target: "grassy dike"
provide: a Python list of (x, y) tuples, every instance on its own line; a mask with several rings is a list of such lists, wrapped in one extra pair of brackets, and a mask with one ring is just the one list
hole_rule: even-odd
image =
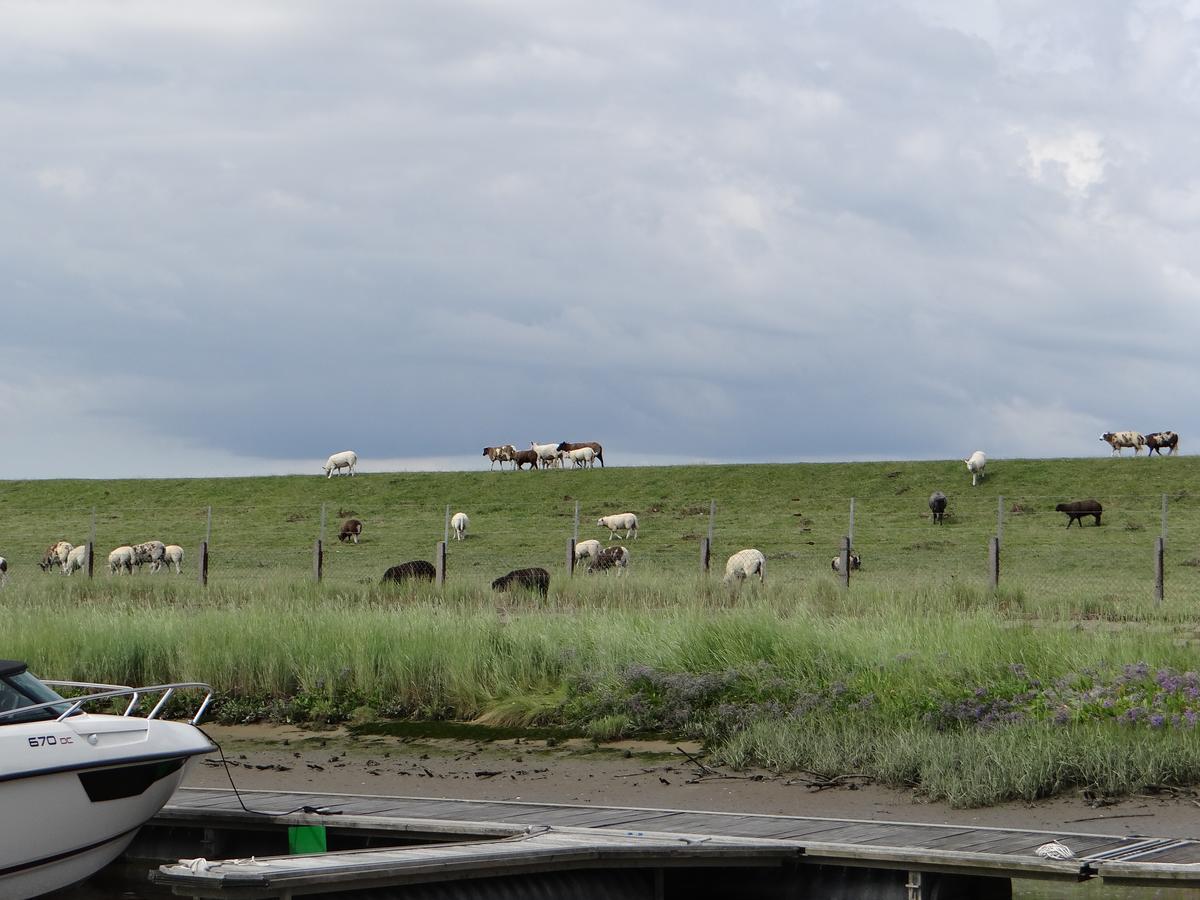
[[(0, 603), (5, 622), (0, 655), (27, 659), (46, 676), (133, 683), (183, 679), (209, 680), (222, 692), (216, 714), (226, 720), (461, 719), (508, 725), (555, 725), (602, 740), (647, 731), (703, 737), (716, 755), (736, 765), (862, 773), (962, 806), (1032, 798), (1079, 786), (1117, 794), (1149, 784), (1200, 785), (1194, 552), (1200, 519), (1187, 488), (1200, 474), (1193, 458), (1167, 460), (995, 461), (984, 485), (971, 492), (958, 462), (620, 469), (601, 472), (468, 473), (144, 482), (33, 482), (0, 484), (0, 552), (13, 563)], [(203, 525), (209, 503), (214, 507), (214, 570), (210, 587), (166, 575), (86, 580), (41, 574), (34, 564), (46, 542), (85, 529), (96, 505), (98, 544), (154, 536), (183, 543)], [(576, 498), (582, 507), (581, 537), (594, 536), (594, 516), (630, 508), (643, 519), (629, 578), (565, 577), (561, 561)], [(472, 515), (471, 538), (451, 550), (451, 580), (444, 594), (431, 588), (382, 589), (377, 574), (440, 538), (446, 502)], [(767, 586), (746, 585), (736, 596), (697, 573), (697, 538), (706, 528), (708, 499), (717, 498), (716, 556), (756, 545), (769, 556)], [(333, 514), (351, 510), (369, 524), (361, 547), (336, 546), (324, 585), (304, 580), (321, 502)], [(486, 582), (513, 565), (545, 564), (554, 574), (549, 601), (491, 595)], [(867, 567), (845, 593), (827, 571), (852, 496), (856, 497), (856, 541)], [(1156, 605), (1145, 574), (1165, 492), (1170, 496), (1168, 600)], [(1103, 528), (1066, 531), (1053, 503), (1088, 496), (1105, 502)], [(1006, 572), (1000, 592), (988, 591), (982, 561), (1004, 495)], [(924, 497), (936, 486), (951, 494), (952, 519), (938, 530), (925, 519)]]

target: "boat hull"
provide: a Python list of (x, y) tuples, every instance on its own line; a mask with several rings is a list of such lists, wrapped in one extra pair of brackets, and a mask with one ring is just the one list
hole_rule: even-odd
[[(188, 762), (197, 754), (207, 752), (212, 746), (197, 729), (180, 723), (126, 719), (119, 723), (106, 722), (110, 717), (90, 716), (52, 725), (8, 726), (0, 730), (0, 752), (8, 742), (44, 737), (57, 725), (57, 740), (72, 738), (63, 754), (39, 753), (32, 746), (25, 755), (38, 763), (0, 773), (0, 900), (19, 900), (62, 888), (88, 877), (116, 857), (130, 844), (138, 829), (162, 808), (182, 781)], [(42, 734), (23, 734), (31, 730)]]

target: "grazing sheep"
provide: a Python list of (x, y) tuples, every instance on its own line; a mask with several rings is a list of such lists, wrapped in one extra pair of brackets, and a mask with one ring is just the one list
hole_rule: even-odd
[(628, 566), (630, 555), (628, 549), (622, 546), (606, 547), (601, 552), (591, 563), (588, 568), (589, 573), (616, 568), (618, 576), (624, 571), (628, 571)]
[(134, 551), (132, 547), (124, 544), (123, 546), (116, 548), (108, 554), (108, 565), (110, 574), (116, 574), (120, 571), (124, 571), (128, 574), (132, 574), (134, 563)]
[(335, 471), (340, 474), (340, 469), (346, 469), (351, 476), (355, 475), (358, 458), (355, 452), (347, 450), (330, 455), (322, 468), (329, 479)]
[(66, 559), (61, 563), (61, 570), (63, 574), (68, 576), (72, 575), (74, 571), (84, 569), (87, 563), (87, 545), (85, 544), (73, 548), (68, 554)]
[(522, 450), (514, 452), (513, 457), (515, 468), (521, 469), (529, 464), (531, 470), (538, 468), (539, 456), (534, 450)]
[(1145, 437), (1136, 431), (1120, 431), (1118, 432), (1106, 432), (1099, 438), (1109, 444), (1112, 449), (1111, 455), (1120, 456), (1123, 448), (1129, 447), (1134, 449), (1136, 457), (1146, 442)]
[(1057, 504), (1055, 510), (1066, 514), (1068, 518), (1066, 527), (1069, 528), (1073, 522), (1078, 522), (1082, 529), (1082, 517), (1090, 515), (1094, 517), (1094, 524), (1097, 526), (1101, 525), (1102, 505), (1094, 499), (1088, 499)]
[(433, 564), (423, 560), (415, 560), (390, 567), (384, 574), (382, 580), (383, 584), (392, 583), (400, 583), (406, 580), (424, 580), (432, 582), (436, 576), (436, 570)]
[(638, 519), (635, 513), (621, 513), (601, 517), (597, 522), (597, 527), (604, 527), (610, 530), (609, 540), (615, 539), (619, 530), (625, 530), (625, 539), (629, 539), (631, 534), (635, 540), (638, 534)]
[(936, 524), (942, 524), (943, 522), (948, 501), (946, 495), (940, 491), (935, 491), (929, 496), (928, 505), (932, 515), (932, 521)]
[[(861, 559), (860, 555), (852, 551), (849, 556), (849, 570), (854, 571), (861, 569)], [(840, 554), (832, 558), (831, 565), (832, 571), (836, 573), (840, 573)]]
[(346, 542), (351, 541), (358, 545), (359, 539), (363, 529), (363, 523), (359, 520), (355, 518), (348, 518), (341, 525), (337, 539), (341, 542)]
[(165, 553), (165, 546), (162, 541), (153, 540), (132, 546), (134, 556), (133, 563), (139, 567), (145, 563), (150, 563), (150, 572), (157, 572), (162, 565)]
[(575, 547), (575, 560), (577, 564), (585, 559), (594, 560), (599, 557), (603, 548), (600, 542), (594, 539), (589, 539), (577, 543)]
[(184, 551), (182, 547), (178, 545), (166, 545), (164, 552), (164, 567), (168, 569), (173, 565), (175, 569), (176, 575), (181, 574), (182, 566), (182, 562), (184, 558)]
[(60, 540), (55, 542), (47, 548), (39, 565), (43, 572), (48, 572), (52, 567), (61, 568), (65, 562), (74, 545), (64, 540)]
[(1148, 456), (1156, 453), (1161, 456), (1163, 447), (1168, 449), (1168, 455), (1175, 455), (1178, 449), (1179, 438), (1178, 434), (1172, 431), (1164, 431), (1145, 435), (1145, 444), (1149, 451)]
[(729, 557), (725, 568), (724, 583), (730, 584), (736, 581), (738, 583), (755, 574), (759, 576), (760, 582), (765, 583), (765, 557), (759, 550), (751, 548), (741, 550)]
[(972, 476), (972, 486), (976, 486), (978, 480), (983, 479), (987, 460), (986, 454), (982, 451), (977, 450), (967, 459), (964, 462)]
[(597, 442), (584, 442), (578, 443), (562, 442), (558, 444), (556, 449), (560, 452), (569, 452), (585, 448), (589, 448), (593, 450), (596, 458), (601, 464), (604, 469), (603, 449), (601, 444)]
[(469, 525), (469, 518), (465, 513), (459, 512), (454, 514), (451, 520), (451, 528), (453, 529), (456, 540), (460, 541), (464, 539), (466, 531)]
[(547, 570), (537, 567), (514, 570), (494, 580), (491, 585), (493, 591), (509, 591), (515, 587), (519, 587), (541, 594), (543, 598), (548, 597), (550, 575)]

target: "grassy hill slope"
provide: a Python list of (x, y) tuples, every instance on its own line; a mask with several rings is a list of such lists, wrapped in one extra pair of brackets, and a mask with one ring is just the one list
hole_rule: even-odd
[[(1200, 587), (1195, 558), (1200, 552), (1200, 510), (1190, 488), (1200, 484), (1200, 458), (994, 460), (983, 483), (974, 489), (959, 461), (669, 467), (552, 471), (371, 474), (330, 479), (319, 476), (217, 479), (0, 482), (0, 549), (18, 580), (40, 574), (33, 568), (47, 544), (60, 538), (81, 544), (88, 536), (94, 507), (98, 565), (116, 545), (155, 538), (185, 546), (191, 573), (212, 506), (211, 577), (214, 583), (308, 578), (323, 505), (326, 510), (326, 577), (331, 587), (374, 583), (391, 564), (414, 558), (432, 559), (434, 544), (442, 538), (446, 505), (471, 517), (468, 540), (451, 544), (449, 569), (454, 585), (484, 588), (491, 579), (516, 566), (541, 565), (561, 574), (576, 501), (580, 504), (580, 539), (608, 537), (594, 520), (608, 512), (635, 511), (641, 520), (640, 539), (631, 542), (633, 574), (693, 575), (698, 567), (698, 541), (707, 531), (709, 502), (717, 501), (713, 556), (716, 569), (734, 550), (754, 546), (768, 555), (770, 578), (798, 582), (829, 578), (829, 561), (849, 526), (850, 497), (856, 498), (854, 544), (864, 557), (863, 580), (898, 584), (953, 580), (974, 585), (986, 580), (986, 540), (996, 532), (998, 506), (1004, 508), (1004, 580), (1008, 584), (1119, 596), (1144, 595), (1152, 586), (1151, 552), (1160, 527), (1163, 494), (1169, 495), (1170, 582), (1181, 591)], [(1056, 502), (1087, 497), (1100, 499), (1106, 510), (1103, 528), (1065, 529)], [(950, 517), (940, 529), (930, 524), (925, 499), (936, 488), (950, 495)], [(351, 514), (366, 522), (361, 545), (337, 544), (340, 519)]]

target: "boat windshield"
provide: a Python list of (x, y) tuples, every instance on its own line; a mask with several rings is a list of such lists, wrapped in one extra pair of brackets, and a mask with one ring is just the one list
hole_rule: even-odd
[(26, 671), (0, 676), (0, 726), (8, 724), (55, 719), (68, 709), (70, 704), (66, 702), (58, 706), (13, 713), (8, 712), (43, 703), (63, 699), (61, 696)]

